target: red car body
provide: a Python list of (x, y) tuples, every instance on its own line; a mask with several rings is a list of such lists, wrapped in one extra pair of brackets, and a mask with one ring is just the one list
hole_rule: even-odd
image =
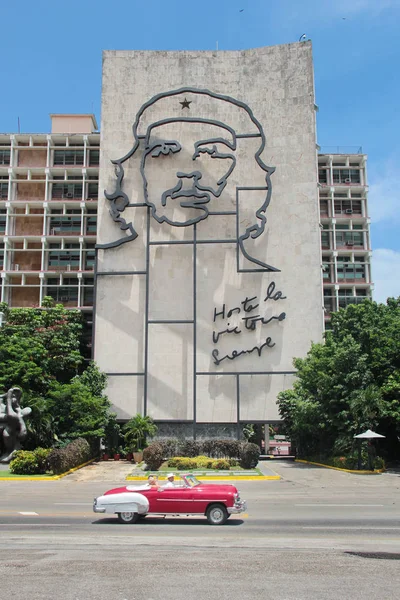
[(182, 482), (172, 487), (152, 487), (148, 485), (132, 486), (125, 486), (112, 489), (94, 500), (93, 510), (97, 513), (116, 513), (120, 521), (124, 523), (133, 523), (148, 514), (161, 515), (206, 515), (210, 524), (216, 525), (223, 524), (231, 514), (243, 513), (247, 508), (245, 502), (241, 500), (237, 488), (229, 484), (209, 484), (201, 482), (191, 475), (182, 475)]

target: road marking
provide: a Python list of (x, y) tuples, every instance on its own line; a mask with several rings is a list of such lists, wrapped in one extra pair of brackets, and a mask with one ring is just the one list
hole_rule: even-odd
[(39, 516), (39, 514), (35, 512), (21, 512), (20, 510), (19, 514), (25, 516)]
[(65, 503), (54, 503), (54, 505), (65, 506), (92, 506), (93, 503), (91, 502), (80, 502), (82, 503), (76, 502), (69, 502)]
[(4, 523), (0, 523), (0, 528), (1, 526), (6, 527), (10, 527), (14, 526), (19, 527), (70, 527), (70, 525), (68, 524), (59, 524), (53, 523), (55, 524), (34, 523), (10, 523), (8, 524)]
[(391, 526), (383, 527), (350, 527), (345, 525), (343, 526), (303, 526), (302, 529), (317, 529), (326, 530), (331, 529), (346, 530), (367, 530), (365, 531), (371, 530), (375, 530), (379, 531), (384, 530), (399, 530), (400, 532), (400, 527), (389, 527)]
[(383, 507), (386, 505), (380, 504), (295, 504), (296, 507)]

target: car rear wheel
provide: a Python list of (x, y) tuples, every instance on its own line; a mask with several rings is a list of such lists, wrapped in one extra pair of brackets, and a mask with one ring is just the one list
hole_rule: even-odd
[(210, 525), (220, 525), (224, 524), (227, 520), (229, 516), (226, 509), (224, 505), (218, 504), (213, 504), (208, 507), (206, 514), (207, 519)]
[(118, 519), (120, 523), (127, 524), (132, 524), (136, 523), (139, 518), (139, 517), (138, 513), (132, 512), (120, 512), (122, 513), (118, 513)]

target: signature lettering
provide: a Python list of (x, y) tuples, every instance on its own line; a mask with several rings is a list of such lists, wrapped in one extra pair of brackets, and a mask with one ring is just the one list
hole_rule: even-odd
[(212, 351), (212, 355), (214, 362), (217, 366), (227, 359), (229, 360), (233, 360), (244, 354), (250, 354), (256, 351), (259, 357), (261, 356), (262, 352), (265, 347), (271, 348), (277, 345), (272, 341), (271, 337), (267, 337), (264, 343), (259, 346), (255, 346), (248, 350), (243, 350), (239, 351), (233, 350), (231, 354), (228, 354), (219, 359), (219, 352), (216, 348)]
[[(271, 282), (267, 288), (265, 297), (259, 301), (257, 296), (247, 297), (235, 307), (229, 308), (224, 303), (219, 311), (214, 306), (214, 311), (213, 322), (216, 323), (217, 319), (229, 319), (234, 315), (246, 314), (238, 319), (243, 323), (227, 323), (224, 329), (220, 330), (214, 330), (212, 334), (212, 339), (214, 344), (218, 343), (222, 336), (231, 334), (238, 335), (245, 331), (255, 332), (259, 323), (261, 327), (276, 321), (281, 322), (286, 319), (286, 313), (282, 312), (279, 314), (270, 316), (259, 314), (263, 312), (261, 306), (262, 302), (283, 300), (287, 298), (281, 290), (276, 289), (276, 282)], [(218, 365), (225, 360), (233, 360), (245, 354), (250, 354), (256, 351), (259, 357), (265, 347), (271, 348), (275, 346), (275, 342), (273, 342), (271, 337), (267, 337), (264, 343), (247, 350), (234, 350), (229, 354), (219, 358), (219, 351), (216, 347), (212, 352), (214, 364)], [(249, 314), (254, 312), (258, 308), (258, 314)]]

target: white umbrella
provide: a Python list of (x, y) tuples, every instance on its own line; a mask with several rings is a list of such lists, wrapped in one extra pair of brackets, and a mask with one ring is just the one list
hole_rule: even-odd
[(380, 438), (384, 438), (386, 437), (373, 431), (369, 429), (363, 433), (353, 436), (355, 437), (353, 438), (364, 439)]

